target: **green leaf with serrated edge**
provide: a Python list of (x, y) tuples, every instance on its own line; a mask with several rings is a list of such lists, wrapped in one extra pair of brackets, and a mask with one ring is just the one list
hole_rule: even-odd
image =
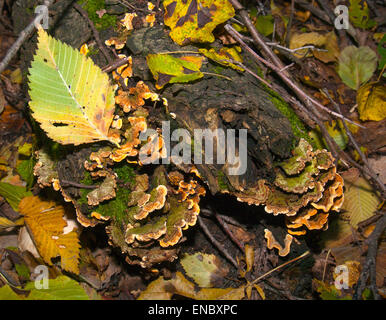
[(0, 183), (0, 195), (3, 196), (15, 211), (18, 211), (18, 207), (19, 203), (23, 198), (28, 196), (32, 196), (32, 192), (26, 191), (26, 188), (21, 186), (15, 186), (7, 183), (1, 182)]
[(359, 172), (352, 169), (342, 174), (343, 179), (344, 177), (345, 189), (346, 189), (344, 195), (345, 199), (341, 209), (344, 210), (342, 214), (347, 222), (348, 221), (355, 229), (359, 223), (373, 216), (380, 202), (379, 198), (372, 187), (365, 178), (359, 176)]
[(339, 57), (338, 73), (344, 83), (349, 87), (355, 90), (359, 88), (361, 84), (369, 80), (372, 76), (377, 66), (377, 58), (376, 54), (373, 50), (368, 47), (363, 47), (347, 46), (341, 53)]
[(167, 54), (149, 54), (147, 57), (147, 62), (148, 66), (154, 77), (157, 82), (156, 87), (160, 89), (164, 86), (169, 83), (183, 83), (193, 81), (203, 77), (203, 74), (200, 70), (202, 63), (203, 57), (191, 56), (186, 56), (178, 58)]
[(44, 30), (40, 29), (38, 33), (38, 47), (29, 71), (29, 94), (31, 98), (29, 105), (32, 111), (32, 115), (51, 139), (62, 144), (72, 144), (76, 145), (98, 141), (106, 140), (116, 143), (107, 134), (112, 121), (115, 107), (114, 92), (107, 75), (100, 70), (91, 59), (81, 55), (78, 51), (63, 43), (49, 36)]

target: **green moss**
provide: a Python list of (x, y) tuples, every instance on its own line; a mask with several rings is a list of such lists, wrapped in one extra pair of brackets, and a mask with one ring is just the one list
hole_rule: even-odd
[(100, 30), (107, 29), (108, 27), (115, 26), (116, 22), (116, 16), (107, 14), (105, 13), (100, 19), (96, 12), (100, 10), (105, 9), (105, 1), (103, 0), (78, 0), (79, 4), (83, 5), (84, 8), (87, 12), (90, 19), (94, 24), (97, 29)]
[(131, 190), (127, 188), (122, 188), (118, 187), (116, 190), (116, 197), (113, 199), (104, 202), (100, 204), (93, 210), (104, 216), (114, 218), (118, 222), (124, 222), (125, 220), (127, 206), (129, 194), (131, 193)]
[(136, 174), (134, 170), (130, 165), (123, 163), (124, 164), (117, 167), (114, 167), (114, 172), (118, 175), (118, 179), (128, 183), (134, 183)]
[(98, 48), (91, 46), (89, 49), (89, 51), (86, 56), (88, 57), (98, 54), (99, 50)]
[(291, 107), (279, 96), (274, 92), (272, 90), (270, 93), (270, 99), (276, 107), (289, 121), (293, 132), (295, 136), (299, 138), (303, 138), (308, 141), (310, 142), (310, 138), (308, 134), (304, 124), (303, 123), (299, 118)]
[(215, 65), (210, 69), (210, 73), (211, 72), (218, 74), (223, 74), (225, 69), (225, 68), (220, 65)]
[[(91, 210), (97, 212), (104, 216), (114, 218), (118, 222), (125, 221), (128, 198), (131, 192), (130, 188), (125, 188), (117, 187), (116, 192), (116, 198), (103, 202)], [(136, 174), (133, 168), (127, 164), (123, 163), (116, 168), (114, 168), (114, 172), (117, 174), (118, 178), (126, 183), (134, 183)], [(80, 193), (81, 195), (77, 202), (80, 204), (88, 204), (87, 195), (91, 190), (87, 189), (81, 189)], [(93, 181), (90, 173), (86, 170), (84, 177), (81, 181), (82, 184), (88, 185), (92, 185)]]
[(225, 174), (221, 171), (219, 171), (217, 175), (217, 181), (219, 188), (221, 191), (226, 190), (228, 190), (227, 178), (226, 178)]
[(79, 182), (82, 184), (88, 185), (92, 185), (93, 183), (93, 181), (91, 175), (89, 171), (85, 171), (84, 176), (84, 178)]

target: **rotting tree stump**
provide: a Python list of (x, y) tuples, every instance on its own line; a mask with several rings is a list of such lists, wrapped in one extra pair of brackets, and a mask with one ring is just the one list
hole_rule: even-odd
[[(204, 78), (191, 83), (168, 85), (159, 93), (168, 100), (168, 111), (176, 116), (173, 120), (162, 108), (150, 109), (150, 114), (155, 122), (160, 126), (162, 121), (169, 120), (172, 128), (183, 128), (188, 130), (193, 138), (195, 129), (208, 129), (212, 130), (221, 129), (247, 129), (248, 137), (247, 143), (248, 159), (246, 172), (240, 176), (228, 174), (228, 164), (216, 164), (216, 160), (211, 164), (195, 164), (208, 185), (211, 192), (215, 194), (219, 191), (243, 190), (255, 184), (258, 179), (274, 180), (273, 161), (278, 158), (287, 158), (296, 142), (289, 121), (276, 107), (272, 101), (272, 96), (260, 85), (256, 79), (246, 72), (241, 73), (229, 68), (225, 68), (208, 60), (202, 71), (210, 73), (218, 73), (219, 76), (206, 75)], [(153, 53), (187, 51), (197, 51), (197, 47), (189, 46), (180, 47), (171, 40), (166, 30), (161, 27), (137, 30), (128, 39), (126, 44), (133, 56), (133, 75), (148, 82), (154, 80), (146, 64), (146, 54)], [(216, 147), (213, 146), (213, 159), (217, 159)], [(257, 69), (256, 65), (249, 65), (251, 69)], [(248, 57), (244, 57), (245, 63), (248, 65)], [(227, 76), (231, 81), (222, 77)], [(226, 148), (225, 144), (219, 148)], [(239, 145), (238, 140), (235, 145)]]

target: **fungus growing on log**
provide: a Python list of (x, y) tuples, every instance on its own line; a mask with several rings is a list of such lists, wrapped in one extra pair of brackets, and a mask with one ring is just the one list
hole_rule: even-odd
[(344, 182), (341, 176), (336, 173), (336, 169), (332, 155), (327, 150), (318, 150), (314, 151), (309, 143), (305, 140), (301, 139), (298, 145), (293, 151), (293, 156), (287, 160), (278, 163), (275, 169), (276, 177), (271, 185), (265, 180), (259, 180), (255, 188), (251, 188), (235, 194), (238, 200), (249, 204), (264, 205), (265, 212), (275, 215), (285, 215), (285, 219), (288, 232), (292, 235), (302, 235), (306, 234), (306, 230), (324, 230), (328, 228), (328, 216), (331, 211), (339, 211), (343, 202), (343, 190)]
[(293, 235), (287, 234), (284, 240), (284, 247), (275, 239), (271, 231), (267, 229), (264, 229), (264, 237), (265, 237), (267, 241), (267, 245), (268, 249), (272, 249), (274, 248), (278, 249), (278, 252), (279, 256), (283, 257), (287, 255), (290, 251), (291, 244), (293, 239)]

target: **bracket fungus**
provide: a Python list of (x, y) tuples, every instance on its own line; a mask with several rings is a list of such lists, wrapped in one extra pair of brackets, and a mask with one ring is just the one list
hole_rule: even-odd
[[(187, 182), (184, 181), (184, 176), (178, 172), (172, 172), (168, 175), (170, 184), (168, 189), (163, 185), (159, 185), (149, 193), (145, 193), (144, 190), (139, 188), (133, 193), (129, 203), (133, 205), (128, 211), (133, 220), (127, 226), (125, 240), (128, 244), (141, 245), (139, 242), (147, 242), (153, 240), (158, 240), (161, 247), (168, 247), (177, 244), (182, 237), (182, 231), (196, 224), (197, 219), (200, 209), (198, 204), (201, 196), (205, 195), (205, 189), (194, 180)], [(152, 217), (148, 214), (163, 208), (166, 211), (164, 215), (159, 214)]]
[[(276, 176), (275, 180), (271, 184), (264, 180), (259, 180), (254, 188), (250, 188), (241, 192), (235, 194), (238, 200), (249, 204), (264, 205), (265, 212), (275, 215), (285, 215), (286, 226), (290, 235), (297, 236), (306, 234), (307, 230), (326, 230), (328, 227), (328, 216), (331, 211), (339, 211), (343, 203), (344, 198), (343, 191), (344, 182), (341, 176), (337, 173), (333, 158), (330, 152), (323, 150), (319, 150), (313, 151), (312, 147), (306, 140), (301, 139), (298, 145), (293, 151), (293, 156), (287, 160), (278, 163), (275, 169)], [(271, 236), (266, 231), (266, 236), (271, 246), (275, 246)], [(288, 252), (281, 247), (281, 255)]]
[(287, 234), (284, 240), (284, 246), (281, 245), (274, 237), (272, 233), (269, 229), (264, 229), (264, 237), (265, 237), (267, 241), (267, 245), (268, 249), (272, 249), (274, 248), (278, 249), (278, 255), (282, 257), (287, 256), (290, 251), (291, 244), (293, 240), (293, 236), (289, 234)]

